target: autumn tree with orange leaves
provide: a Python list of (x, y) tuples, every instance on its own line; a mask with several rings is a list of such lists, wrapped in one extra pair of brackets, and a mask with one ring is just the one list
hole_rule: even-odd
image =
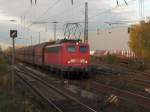
[(150, 22), (147, 22), (141, 21), (140, 24), (136, 25), (134, 25), (131, 27), (130, 34), (129, 46), (131, 49), (131, 50), (135, 52), (135, 54), (145, 60), (149, 60), (150, 62)]

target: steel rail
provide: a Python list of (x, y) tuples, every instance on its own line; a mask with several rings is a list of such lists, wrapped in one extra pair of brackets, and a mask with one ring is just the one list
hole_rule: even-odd
[[(50, 100), (44, 97), (37, 89), (34, 88), (32, 85), (32, 84), (30, 84), (30, 82), (28, 81), (22, 75), (25, 75), (24, 73), (20, 72), (18, 73), (18, 71), (16, 73), (16, 75), (28, 85), (29, 88), (31, 88), (36, 94), (48, 102), (50, 104), (59, 112), (65, 112), (61, 110), (57, 105), (52, 102), (52, 100)], [(21, 75), (21, 74), (23, 74)]]
[(26, 70), (27, 73), (28, 71), (28, 76), (30, 73), (30, 77), (31, 77), (39, 81), (48, 87), (56, 91), (60, 94), (64, 96), (65, 97), (66, 97), (75, 102), (79, 104), (85, 108), (92, 112), (97, 112), (97, 111), (86, 105), (75, 98), (69, 95), (68, 95), (64, 92), (63, 92), (56, 87), (51, 84), (45, 82), (47, 81), (43, 80), (42, 81), (42, 77), (41, 79), (38, 75), (37, 77), (38, 74), (34, 72), (33, 71), (28, 69), (29, 70), (26, 69), (23, 70), (19, 72), (24, 72)]
[(97, 89), (99, 91), (103, 91), (101, 90), (109, 92), (107, 91), (109, 91), (115, 94), (120, 97), (129, 101), (131, 101), (136, 104), (141, 105), (143, 107), (149, 108), (150, 110), (149, 104), (150, 106), (150, 98), (148, 97), (147, 97), (137, 94), (127, 91), (118, 89), (118, 88), (113, 87), (105, 85), (92, 81), (91, 80), (91, 85), (94, 85)]

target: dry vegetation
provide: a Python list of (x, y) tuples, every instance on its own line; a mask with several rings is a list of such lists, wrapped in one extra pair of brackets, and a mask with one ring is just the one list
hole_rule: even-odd
[(1, 52), (0, 57), (0, 112), (23, 112), (24, 109), (23, 102), (22, 98), (24, 98), (19, 94), (18, 93), (12, 94), (10, 87), (10, 81), (9, 66), (5, 60), (3, 55), (2, 54)]
[(130, 37), (129, 46), (131, 49), (131, 50), (135, 52), (138, 57), (142, 60), (143, 60), (146, 65), (148, 64), (149, 66), (150, 58), (150, 37), (149, 39), (150, 35), (150, 20), (149, 22), (141, 21), (141, 23), (133, 26), (131, 28)]

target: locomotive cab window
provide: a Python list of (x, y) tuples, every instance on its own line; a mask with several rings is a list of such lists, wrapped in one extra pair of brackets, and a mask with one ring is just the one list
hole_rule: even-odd
[(46, 48), (46, 51), (50, 53), (56, 53), (60, 52), (61, 48), (60, 46), (56, 46), (54, 47), (50, 47)]
[(76, 46), (72, 45), (71, 45), (67, 47), (67, 51), (72, 53), (76, 52)]
[(80, 52), (85, 53), (89, 50), (88, 49), (87, 46), (80, 46), (79, 49)]

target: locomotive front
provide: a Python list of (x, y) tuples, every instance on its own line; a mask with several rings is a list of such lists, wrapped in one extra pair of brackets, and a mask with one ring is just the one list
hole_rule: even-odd
[(64, 41), (57, 42), (54, 44), (48, 45), (45, 47), (44, 54), (44, 65), (46, 66), (53, 71), (64, 73), (71, 73), (75, 72), (82, 73), (86, 74), (87, 73), (89, 69), (90, 59), (89, 44), (87, 43), (83, 43), (78, 41), (70, 40), (62, 40)]
[(90, 62), (90, 60), (89, 45), (86, 43), (74, 42), (76, 43), (64, 43), (63, 59), (63, 66), (64, 64), (63, 70), (68, 71), (77, 71), (86, 72), (88, 71), (88, 67)]

